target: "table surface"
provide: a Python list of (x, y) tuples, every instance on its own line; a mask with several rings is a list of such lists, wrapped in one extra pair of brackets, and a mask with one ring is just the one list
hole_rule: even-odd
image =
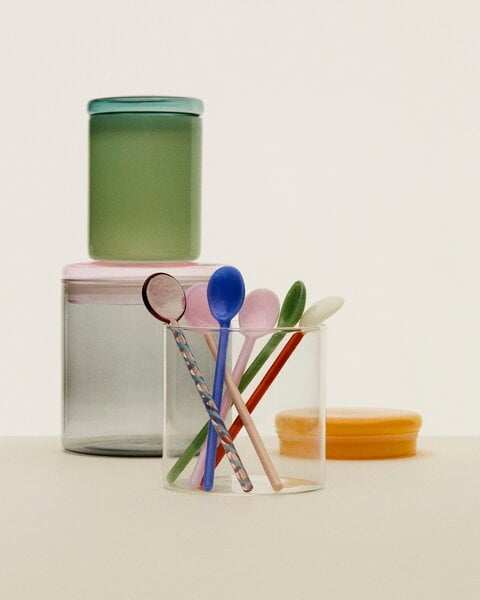
[(230, 599), (291, 598), (297, 600), (368, 600), (447, 599), (478, 600), (480, 596), (480, 438), (420, 438), (417, 457), (378, 461), (328, 461), (326, 490), (285, 496), (230, 497), (182, 494), (163, 489), (161, 481), (161, 459), (97, 457), (64, 452), (57, 438), (0, 437), (0, 599), (5, 600), (78, 600), (151, 600), (159, 598)]

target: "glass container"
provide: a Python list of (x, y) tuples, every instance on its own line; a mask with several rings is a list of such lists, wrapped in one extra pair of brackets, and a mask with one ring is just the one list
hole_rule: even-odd
[[(97, 262), (68, 265), (64, 270), (63, 289), (63, 415), (62, 439), (65, 449), (84, 453), (138, 456), (158, 456), (162, 454), (163, 403), (163, 339), (161, 325), (152, 318), (144, 307), (140, 291), (144, 281), (151, 273), (165, 272), (175, 276), (186, 290), (189, 285), (207, 281), (217, 266), (193, 263), (159, 264), (110, 264)], [(203, 424), (203, 414), (197, 415), (193, 409), (185, 412), (186, 423), (182, 426), (195, 428)]]
[[(213, 487), (210, 492), (203, 489), (203, 478), (206, 460), (202, 456), (202, 443), (206, 438), (210, 415), (205, 405), (212, 390), (215, 361), (211, 348), (215, 349), (218, 337), (218, 329), (207, 329), (187, 326), (179, 328), (168, 326), (165, 330), (165, 385), (164, 450), (163, 461), (165, 486), (172, 490), (198, 494), (214, 494), (250, 496), (258, 494), (285, 494), (323, 489), (325, 482), (325, 402), (326, 398), (325, 345), (326, 327), (298, 328), (281, 328), (250, 330), (232, 327), (229, 331), (229, 357), (220, 415), (228, 431), (217, 448)], [(230, 377), (245, 341), (255, 339), (249, 362), (254, 359), (273, 335), (280, 343), (246, 388), (241, 378), (232, 383)], [(298, 442), (297, 451), (293, 455), (284, 449), (282, 424), (285, 420), (285, 413), (309, 410), (313, 416), (302, 432), (303, 444)], [(203, 429), (194, 428), (185, 411), (195, 411), (196, 419), (199, 409), (203, 410)], [(247, 492), (233, 468), (241, 464), (240, 477), (245, 483), (245, 473), (253, 488)], [(181, 353), (177, 342), (179, 330), (184, 339), (180, 339)], [(191, 373), (192, 365), (196, 365), (197, 371)]]

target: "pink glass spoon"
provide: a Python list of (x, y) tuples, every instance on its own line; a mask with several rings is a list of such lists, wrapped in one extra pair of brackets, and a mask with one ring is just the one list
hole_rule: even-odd
[[(267, 333), (267, 329), (274, 326), (278, 318), (280, 304), (277, 296), (271, 291), (267, 289), (259, 289), (251, 292), (247, 295), (239, 315), (240, 327), (249, 329), (241, 332), (245, 335), (245, 340), (236, 363), (233, 374), (227, 374), (227, 390), (222, 399), (220, 414), (226, 416), (233, 400), (247, 431), (274, 489), (279, 491), (282, 486), (254, 424), (236, 387), (244, 371), (256, 340)], [(211, 314), (209, 309), (206, 291), (206, 284), (197, 284), (188, 289), (186, 293), (186, 304), (185, 319), (191, 326), (206, 327), (218, 327), (217, 322)], [(206, 449), (204, 444), (188, 484), (193, 489), (198, 488), (202, 480), (204, 470)], [(215, 344), (211, 335), (207, 333), (206, 338), (211, 351)]]
[[(270, 290), (261, 288), (250, 292), (246, 297), (243, 306), (239, 313), (239, 325), (245, 338), (244, 342), (236, 362), (232, 375), (234, 381), (237, 386), (245, 370), (255, 344), (255, 341), (267, 333), (265, 330), (274, 327), (278, 319), (280, 307), (280, 303), (276, 294)], [(227, 413), (231, 405), (232, 400), (230, 394), (227, 389), (223, 396), (221, 406), (221, 412)]]

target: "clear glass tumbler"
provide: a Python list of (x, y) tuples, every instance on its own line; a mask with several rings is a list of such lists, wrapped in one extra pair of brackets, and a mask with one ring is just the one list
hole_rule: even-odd
[[(164, 392), (164, 446), (163, 461), (165, 486), (169, 489), (199, 494), (214, 493), (229, 495), (284, 494), (322, 489), (325, 484), (325, 472), (326, 326), (303, 328), (229, 329), (229, 343), (225, 380), (219, 413), (211, 412), (212, 392), (215, 369), (215, 353), (219, 330), (186, 326), (171, 326), (165, 327), (164, 348), (165, 363)], [(216, 421), (219, 443), (215, 452), (205, 458), (204, 441), (211, 434), (208, 430), (211, 421)], [(214, 470), (213, 488), (207, 492), (203, 486), (204, 469)], [(241, 376), (235, 366), (244, 362), (248, 354), (247, 367)], [(203, 411), (204, 426), (198, 430), (198, 410)], [(270, 354), (264, 350), (267, 343), (269, 348), (276, 347)], [(258, 360), (264, 355), (265, 361)]]

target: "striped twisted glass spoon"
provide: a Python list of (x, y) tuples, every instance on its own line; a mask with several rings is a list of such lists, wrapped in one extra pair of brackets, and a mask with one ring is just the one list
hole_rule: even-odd
[(183, 358), (197, 390), (203, 402), (213, 428), (217, 434), (221, 445), (244, 492), (252, 491), (253, 486), (240, 458), (221, 416), (184, 335), (177, 322), (185, 312), (186, 303), (184, 291), (180, 283), (173, 277), (164, 273), (156, 273), (147, 278), (143, 285), (142, 292), (143, 301), (146, 307), (153, 316), (163, 322), (170, 324), (178, 348)]

